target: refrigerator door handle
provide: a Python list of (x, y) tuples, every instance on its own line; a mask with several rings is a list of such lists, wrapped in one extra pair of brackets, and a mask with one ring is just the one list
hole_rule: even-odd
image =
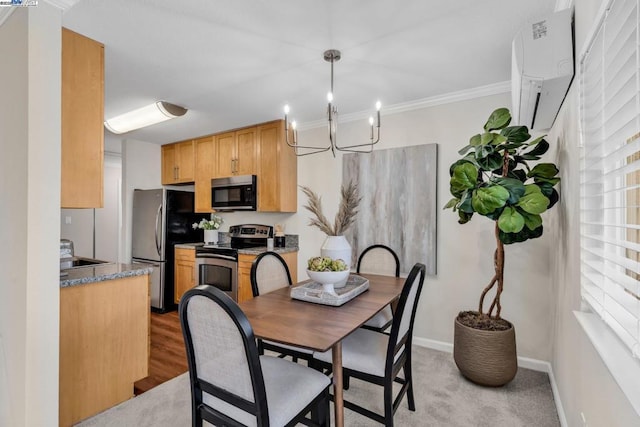
[(158, 229), (160, 224), (160, 220), (162, 215), (162, 206), (161, 204), (158, 208), (156, 215), (155, 228), (155, 241), (157, 252), (160, 257), (161, 254), (161, 249), (160, 245)]

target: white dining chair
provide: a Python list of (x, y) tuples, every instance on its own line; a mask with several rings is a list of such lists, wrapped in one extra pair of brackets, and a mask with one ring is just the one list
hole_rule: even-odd
[[(357, 265), (357, 273), (365, 273), (385, 275), (393, 275), (399, 278), (400, 264), (398, 256), (390, 247), (379, 244), (367, 247), (359, 257)], [(389, 305), (382, 310), (361, 327), (380, 332), (387, 330), (391, 324), (393, 319), (393, 312), (391, 306)]]
[[(342, 363), (344, 375), (382, 386), (383, 387), (384, 415), (379, 414), (344, 399), (345, 407), (388, 426), (393, 426), (393, 416), (406, 393), (409, 411), (415, 411), (411, 363), (412, 335), (415, 315), (425, 276), (425, 265), (417, 263), (412, 269), (403, 287), (393, 320), (389, 335), (370, 330), (359, 328), (342, 341)], [(332, 350), (320, 353), (314, 353), (314, 367), (318, 369), (331, 368)], [(393, 382), (403, 384), (394, 399), (393, 393)], [(404, 374), (404, 378), (398, 376), (401, 370)]]
[[(284, 287), (292, 285), (292, 279), (286, 262), (278, 253), (269, 251), (264, 252), (257, 256), (253, 262), (250, 274), (253, 296), (256, 297)], [(264, 350), (272, 351), (280, 354), (280, 357), (290, 356), (295, 363), (299, 358), (311, 362), (313, 351), (306, 349), (273, 342), (266, 340), (258, 340), (258, 346), (260, 354), (264, 354)]]
[[(292, 426), (304, 420), (306, 425), (328, 426), (330, 422), (329, 403), (329, 392), (330, 380), (326, 375), (305, 366), (275, 357), (259, 355), (253, 331), (246, 316), (235, 302), (221, 290), (209, 285), (201, 285), (186, 292), (180, 301), (179, 312), (187, 352), (191, 389), (192, 411), (192, 426), (199, 427), (206, 421), (214, 425), (237, 426)], [(311, 411), (311, 419), (304, 417)]]

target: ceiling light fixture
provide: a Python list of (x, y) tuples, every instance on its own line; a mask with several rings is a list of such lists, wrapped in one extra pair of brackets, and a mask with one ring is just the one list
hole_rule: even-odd
[(347, 146), (339, 146), (337, 140), (337, 135), (338, 113), (337, 107), (333, 104), (334, 83), (334, 74), (333, 70), (334, 62), (339, 61), (341, 57), (341, 51), (332, 49), (324, 52), (324, 60), (331, 63), (331, 68), (330, 91), (327, 96), (328, 103), (327, 110), (329, 145), (325, 147), (309, 146), (303, 146), (298, 143), (296, 122), (292, 121), (291, 126), (293, 143), (290, 141), (288, 115), (290, 111), (289, 105), (285, 105), (284, 110), (285, 129), (286, 141), (288, 145), (294, 149), (297, 156), (301, 156), (323, 152), (330, 150), (335, 158), (335, 150), (350, 152), (362, 152), (369, 153), (373, 150), (373, 146), (380, 140), (380, 111), (381, 105), (380, 101), (376, 101), (376, 122), (372, 115), (369, 119), (370, 131), (370, 142), (366, 143)]
[(120, 134), (162, 122), (176, 117), (183, 116), (188, 110), (184, 108), (164, 101), (159, 101), (154, 103), (120, 115), (107, 120), (104, 123), (105, 127), (113, 133)]

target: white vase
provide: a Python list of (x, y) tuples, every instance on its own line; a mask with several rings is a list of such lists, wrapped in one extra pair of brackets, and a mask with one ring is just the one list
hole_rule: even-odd
[[(333, 259), (342, 259), (350, 269), (351, 267), (351, 256), (352, 252), (351, 247), (345, 236), (327, 236), (321, 248), (321, 255), (329, 257)], [(348, 277), (343, 280), (335, 284), (337, 288), (345, 285), (348, 279)]]
[(204, 230), (204, 240), (205, 244), (217, 244), (218, 242), (218, 230)]

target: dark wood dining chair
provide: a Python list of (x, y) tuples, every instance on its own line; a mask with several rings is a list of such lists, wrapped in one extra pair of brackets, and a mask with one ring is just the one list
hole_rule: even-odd
[[(212, 424), (238, 427), (247, 425), (264, 426), (292, 426), (300, 422), (310, 425), (329, 426), (330, 421), (329, 406), (329, 378), (318, 371), (290, 361), (270, 356), (259, 356), (253, 331), (246, 316), (235, 302), (221, 290), (209, 285), (201, 285), (187, 291), (180, 300), (179, 313), (187, 352), (191, 389), (192, 411), (192, 426), (203, 426), (203, 420)], [(304, 417), (311, 411), (311, 419)]]
[[(252, 290), (254, 297), (265, 294), (284, 287), (292, 285), (291, 275), (285, 260), (276, 252), (267, 251), (262, 253), (256, 257), (252, 264), (250, 275)], [(269, 350), (279, 353), (280, 357), (291, 356), (293, 361), (297, 362), (299, 358), (311, 362), (313, 351), (302, 348), (273, 342), (264, 340), (258, 340), (258, 347), (260, 354), (264, 354), (264, 350)]]
[[(357, 273), (365, 273), (385, 275), (393, 275), (399, 278), (400, 268), (400, 264), (398, 256), (390, 247), (380, 244), (376, 244), (366, 248), (359, 257), (357, 265)], [(388, 305), (381, 311), (363, 325), (362, 327), (376, 331), (383, 332), (388, 329), (392, 322), (393, 318), (393, 312), (391, 306)]]
[[(411, 363), (413, 326), (418, 302), (424, 281), (426, 267), (418, 262), (412, 269), (404, 284), (398, 303), (389, 335), (361, 328), (355, 331), (342, 341), (342, 363), (344, 375), (382, 386), (384, 390), (384, 416), (344, 399), (345, 407), (388, 426), (393, 426), (393, 416), (406, 393), (409, 410), (415, 412)], [(313, 366), (318, 369), (331, 366), (332, 350), (321, 353), (314, 353)], [(394, 400), (393, 393), (393, 382), (403, 384)], [(404, 378), (398, 376), (402, 369)]]

